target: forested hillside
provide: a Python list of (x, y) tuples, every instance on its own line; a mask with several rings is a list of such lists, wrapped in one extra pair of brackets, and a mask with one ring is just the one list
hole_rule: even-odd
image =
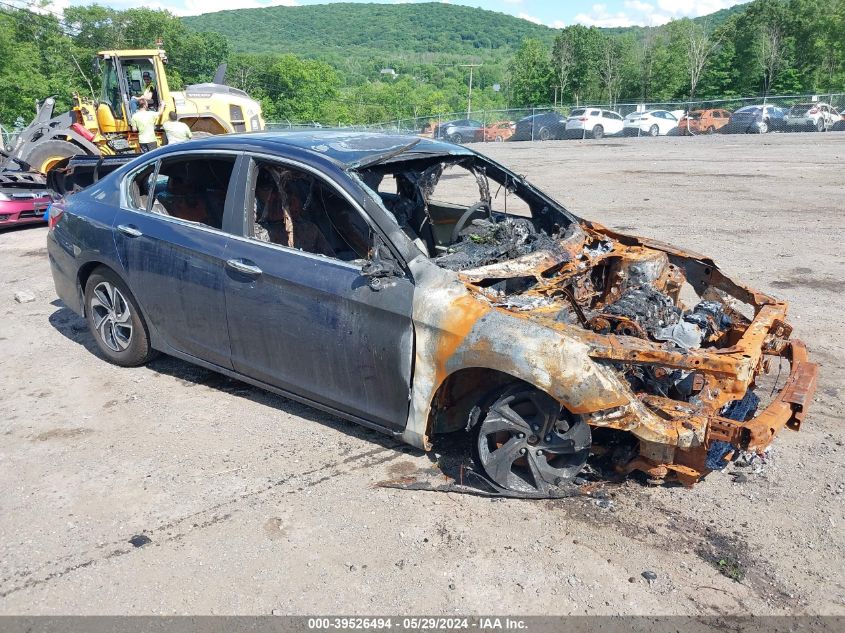
[(466, 56), (491, 51), (513, 51), (527, 38), (537, 38), (552, 43), (556, 30), (506, 14), (465, 6), (433, 2), (399, 4), (339, 3), (288, 7), (284, 6), (224, 11), (183, 18), (186, 26), (198, 31), (214, 31), (225, 36), (234, 51), (256, 53), (260, 52), (291, 53), (306, 57), (336, 56), (340, 58), (381, 55), (407, 58), (421, 54), (432, 53)]
[(96, 6), (67, 8), (62, 19), (54, 14), (39, 15), (3, 4), (0, 14), (0, 123), (9, 126), (17, 117), (32, 118), (35, 101), (55, 93), (65, 108), (73, 91), (88, 92), (88, 78), (96, 91), (99, 78), (90, 75), (90, 59), (98, 48), (150, 47), (161, 37), (170, 57), (171, 87), (208, 80), (219, 62), (229, 62), (228, 82), (261, 100), (267, 120), (319, 121), (325, 124), (369, 123), (466, 110), (470, 68), (473, 63), (473, 110), (591, 102), (660, 101), (791, 93), (845, 92), (845, 0), (754, 0), (703, 18), (678, 20), (657, 28), (599, 29), (575, 25), (558, 31), (497, 12), (447, 4), (341, 4), (235, 10), (182, 19), (162, 10), (136, 9), (122, 11)]

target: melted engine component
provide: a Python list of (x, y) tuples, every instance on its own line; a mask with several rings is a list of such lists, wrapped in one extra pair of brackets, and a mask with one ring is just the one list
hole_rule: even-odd
[(516, 258), (542, 250), (562, 254), (559, 242), (561, 235), (550, 236), (536, 229), (530, 220), (522, 218), (507, 218), (499, 222), (477, 219), (469, 226), (461, 232), (458, 242), (451, 246), (448, 253), (435, 258), (434, 262), (439, 266), (454, 271), (465, 270)]
[(702, 343), (716, 339), (722, 331), (731, 325), (731, 320), (725, 313), (723, 304), (713, 301), (702, 301), (694, 307), (692, 311), (686, 313), (680, 321), (663, 329), (655, 335), (656, 340), (669, 341), (684, 349), (689, 349), (701, 347)]
[(620, 334), (638, 336), (646, 334), (654, 338), (668, 326), (676, 324), (680, 320), (681, 312), (674, 304), (671, 298), (660, 292), (650, 285), (645, 285), (629, 289), (615, 302), (605, 307), (602, 314), (597, 318), (592, 320), (599, 326), (605, 326), (604, 322), (599, 321), (603, 318), (610, 326), (613, 331)]

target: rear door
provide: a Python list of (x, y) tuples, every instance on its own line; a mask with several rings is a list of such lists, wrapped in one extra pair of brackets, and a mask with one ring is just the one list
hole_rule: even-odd
[(130, 173), (125, 180), (122, 193), (122, 206), (114, 220), (114, 237), (127, 281), (146, 318), (161, 336), (165, 344), (175, 350), (226, 368), (231, 368), (229, 349), (224, 288), (224, 269), (231, 205), (229, 185), (236, 170), (237, 154), (214, 155), (186, 152), (149, 163)]
[[(372, 289), (361, 272), (374, 230), (350, 195), (327, 178), (300, 164), (256, 157), (242, 173), (239, 185), (240, 208), (244, 214), (242, 237), (232, 240), (227, 249), (224, 279), (232, 361), (235, 370), (268, 384), (390, 430), (403, 430), (408, 414), (413, 346), (412, 307), (413, 287), (408, 278), (396, 279), (379, 290)], [(308, 243), (298, 243), (296, 235), (306, 229), (311, 236)], [(274, 225), (271, 218), (277, 210), (283, 224)]]

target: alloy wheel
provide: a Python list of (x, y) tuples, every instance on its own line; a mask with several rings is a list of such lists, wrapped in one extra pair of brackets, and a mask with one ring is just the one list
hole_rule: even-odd
[(119, 289), (113, 284), (107, 281), (101, 281), (94, 289), (89, 308), (90, 308), (93, 320), (94, 328), (105, 345), (114, 352), (123, 352), (130, 346), (133, 333), (133, 328), (129, 304)]
[(531, 495), (548, 495), (549, 491), (571, 481), (585, 465), (590, 452), (591, 434), (589, 426), (578, 416), (571, 415), (556, 401), (542, 392), (522, 387), (505, 393), (488, 410), (478, 429), (476, 449), (481, 465), (490, 479), (504, 489)]

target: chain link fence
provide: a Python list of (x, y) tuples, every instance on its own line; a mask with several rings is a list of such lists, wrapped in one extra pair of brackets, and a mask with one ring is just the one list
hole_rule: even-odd
[[(338, 129), (376, 131), (387, 133), (419, 135), (443, 139), (458, 143), (477, 142), (527, 141), (615, 136), (693, 135), (715, 133), (750, 132), (825, 131), (845, 129), (845, 93), (835, 93), (655, 102), (597, 103), (565, 106), (542, 106), (527, 108), (474, 110), (401, 118), (374, 124), (350, 125), (334, 125), (324, 122), (267, 122), (267, 129), (274, 130), (317, 129)], [(643, 114), (655, 111), (670, 113), (652, 116)]]

